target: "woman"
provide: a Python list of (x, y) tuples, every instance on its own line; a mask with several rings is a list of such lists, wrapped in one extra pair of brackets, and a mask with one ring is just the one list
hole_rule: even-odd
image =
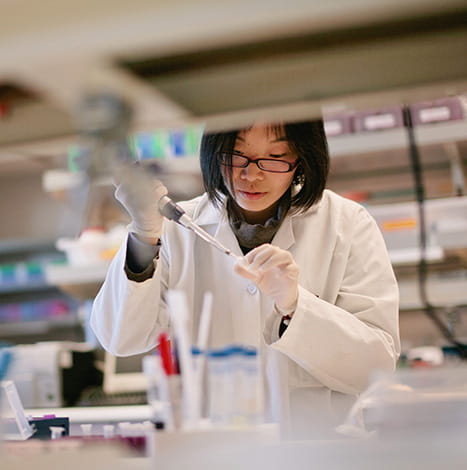
[(357, 394), (366, 388), (370, 373), (376, 369), (393, 370), (400, 351), (398, 328), (398, 289), (382, 237), (374, 221), (362, 206), (325, 189), (329, 161), (322, 121), (273, 125), (258, 124), (238, 131), (204, 135), (200, 149), (201, 166), (206, 194), (181, 204), (193, 220), (238, 255), (244, 254), (248, 269), (212, 247), (181, 226), (169, 221), (162, 221), (156, 204), (167, 191), (160, 182), (148, 175), (142, 198), (140, 188), (123, 181), (116, 190), (116, 196), (132, 217), (128, 239), (113, 261), (105, 282), (94, 303), (92, 326), (103, 346), (114, 354), (127, 355), (149, 350), (155, 346), (158, 332), (169, 324), (165, 301), (167, 289), (181, 290), (186, 294), (192, 317), (193, 332), (197, 332), (203, 295), (208, 290), (214, 294), (210, 347), (219, 347), (233, 343), (251, 344), (261, 349), (272, 417), (290, 425), (292, 435), (298, 437), (322, 436), (340, 422)]

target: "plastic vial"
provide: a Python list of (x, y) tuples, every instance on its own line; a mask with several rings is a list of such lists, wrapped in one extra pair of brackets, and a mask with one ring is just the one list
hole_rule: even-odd
[(160, 355), (148, 355), (143, 358), (143, 371), (147, 381), (147, 401), (151, 410), (151, 420), (155, 428), (161, 430), (165, 428), (168, 420), (168, 410), (169, 402), (167, 380), (162, 369)]
[(130, 434), (131, 423), (129, 422), (119, 422), (117, 426), (118, 426), (120, 436), (123, 437), (128, 437)]
[(50, 426), (49, 429), (51, 433), (51, 439), (53, 440), (60, 439), (62, 436), (65, 430), (65, 428), (57, 426)]
[(92, 424), (81, 424), (80, 426), (83, 437), (84, 436), (88, 437), (92, 435)]
[(108, 424), (106, 425), (104, 425), (103, 428), (104, 438), (109, 439), (114, 437), (114, 425)]
[(205, 363), (205, 356), (203, 352), (199, 347), (193, 346), (191, 352), (193, 365), (194, 377), (194, 388), (193, 392), (195, 396), (194, 396), (193, 400), (194, 404), (193, 417), (194, 425), (199, 427), (199, 423), (202, 418), (203, 400), (204, 369)]
[(212, 425), (223, 427), (231, 424), (233, 412), (232, 407), (233, 388), (232, 387), (232, 370), (231, 363), (232, 355), (229, 348), (218, 350), (213, 350), (208, 353), (208, 378), (209, 400), (209, 417)]
[(232, 390), (231, 399), (232, 397), (232, 414), (231, 419), (234, 426), (245, 426), (245, 419), (242, 407), (243, 368), (244, 360), (244, 354), (243, 347), (239, 345), (233, 345), (229, 347), (230, 357), (230, 364), (231, 376), (230, 378)]
[(241, 393), (243, 405), (243, 415), (248, 425), (256, 425), (264, 422), (264, 404), (263, 387), (261, 375), (261, 370), (259, 356), (256, 349), (252, 347), (243, 347), (242, 376), (242, 393)]

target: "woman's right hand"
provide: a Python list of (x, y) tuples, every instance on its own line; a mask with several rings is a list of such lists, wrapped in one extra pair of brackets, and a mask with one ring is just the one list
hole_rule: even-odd
[(161, 181), (152, 174), (139, 167), (128, 167), (118, 175), (116, 184), (115, 197), (123, 206), (131, 217), (132, 221), (129, 227), (130, 231), (135, 233), (145, 241), (158, 240), (162, 232), (163, 222), (163, 217), (159, 210), (159, 202), (162, 197), (167, 194), (167, 189)]

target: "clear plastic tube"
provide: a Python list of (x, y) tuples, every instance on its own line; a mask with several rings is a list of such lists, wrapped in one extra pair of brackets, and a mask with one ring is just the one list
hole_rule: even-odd
[(252, 426), (260, 424), (264, 421), (264, 402), (262, 378), (261, 374), (260, 359), (256, 349), (252, 347), (244, 347), (242, 353), (242, 390), (241, 394), (242, 398), (242, 413), (247, 424)]
[(143, 358), (143, 371), (147, 379), (147, 401), (151, 409), (151, 419), (156, 429), (164, 429), (172, 424), (169, 418), (169, 395), (167, 379), (161, 365), (161, 360), (159, 355), (148, 355)]
[(93, 425), (91, 424), (81, 424), (80, 426), (83, 437), (84, 436), (88, 437), (92, 435)]
[(62, 436), (65, 430), (63, 427), (54, 426), (50, 426), (49, 429), (51, 433), (51, 439), (53, 440), (60, 439)]
[(208, 354), (208, 377), (209, 399), (209, 418), (213, 426), (226, 427), (230, 425), (232, 421), (233, 412), (232, 408), (233, 388), (232, 383), (233, 377), (231, 365), (231, 360), (232, 356), (229, 350), (226, 348), (224, 349), (210, 351)]
[(114, 437), (114, 425), (108, 424), (103, 426), (103, 432), (104, 438), (109, 439)]

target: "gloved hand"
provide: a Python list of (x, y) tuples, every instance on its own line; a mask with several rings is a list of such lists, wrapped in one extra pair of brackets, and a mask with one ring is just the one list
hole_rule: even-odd
[(160, 213), (159, 208), (159, 202), (162, 197), (167, 194), (167, 189), (160, 180), (142, 168), (134, 166), (119, 172), (116, 176), (116, 184), (115, 197), (124, 207), (132, 218), (132, 222), (128, 227), (130, 231), (135, 233), (144, 237), (158, 239), (162, 233), (163, 217)]
[(269, 244), (263, 244), (249, 252), (243, 259), (244, 261), (236, 263), (234, 267), (236, 273), (248, 279), (252, 280), (263, 293), (273, 298), (277, 307), (281, 310), (287, 312), (293, 311), (296, 306), (298, 298), (298, 279), (299, 269), (291, 254), (287, 251)]

